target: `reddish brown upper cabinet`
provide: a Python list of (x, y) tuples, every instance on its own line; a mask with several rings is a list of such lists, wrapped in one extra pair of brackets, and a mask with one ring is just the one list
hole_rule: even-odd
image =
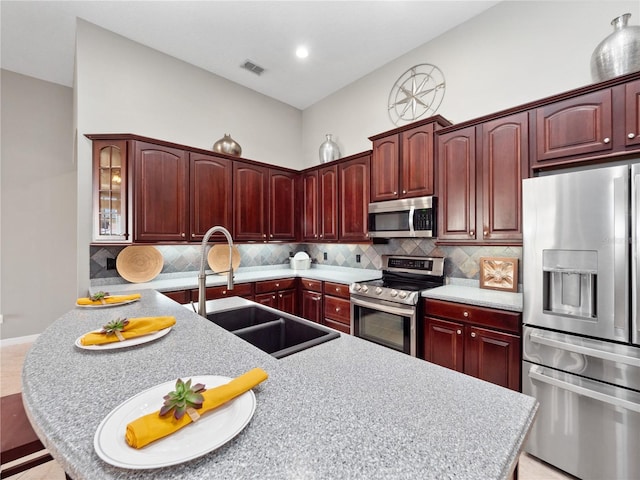
[(134, 199), (135, 219), (134, 242), (188, 241), (189, 222), (188, 179), (189, 166), (187, 153), (183, 150), (139, 141), (134, 141), (134, 166), (133, 170), (134, 184)]
[[(212, 155), (206, 155), (198, 153), (190, 153), (190, 203), (191, 219), (190, 238), (194, 241), (201, 241), (208, 230), (214, 226), (223, 226), (233, 234), (233, 215), (232, 179), (233, 169), (232, 161)], [(224, 236), (212, 237), (214, 241), (218, 238), (224, 241)]]
[(269, 198), (269, 241), (276, 241), (295, 240), (295, 230), (296, 226), (295, 213), (295, 188), (296, 174), (292, 172), (278, 170), (269, 168), (270, 193)]
[(301, 236), (303, 241), (333, 241), (338, 240), (338, 168), (336, 164), (307, 171), (302, 174), (302, 181), (301, 194), (303, 200), (301, 226)]
[(482, 240), (489, 242), (494, 241), (522, 241), (522, 179), (528, 175), (528, 114), (523, 112), (483, 123), (478, 127), (481, 131), (482, 191), (481, 213), (482, 227)]
[(520, 391), (521, 349), (521, 313), (430, 299), (426, 298), (422, 349), (425, 360), (453, 369), (516, 391)]
[(94, 241), (128, 241), (130, 229), (129, 194), (128, 141), (119, 139), (109, 140), (93, 140), (93, 182), (94, 188), (93, 217), (94, 221), (93, 234)]
[(613, 147), (612, 89), (608, 88), (603, 90), (593, 92), (556, 102), (535, 109), (536, 135), (536, 151), (533, 166), (547, 162), (569, 157), (589, 155), (611, 151)]
[(267, 241), (268, 228), (269, 182), (269, 173), (268, 168), (235, 160), (233, 165), (234, 201), (234, 228), (235, 240), (242, 241)]
[(438, 141), (439, 182), (438, 239), (441, 243), (452, 242), (463, 242), (517, 244), (522, 243), (522, 203), (521, 182), (528, 174), (528, 112), (521, 112), (437, 135)]
[(369, 190), (370, 180), (370, 154), (351, 157), (351, 160), (341, 162), (338, 167), (339, 171), (340, 199), (342, 199), (340, 207), (340, 240), (347, 242), (368, 240), (368, 207), (370, 194)]
[(295, 174), (288, 172), (239, 161), (234, 161), (233, 167), (234, 189), (234, 236), (237, 241), (244, 241), (295, 240)]
[(438, 136), (438, 166), (439, 170), (438, 207), (438, 239), (443, 241), (450, 240), (476, 240), (476, 134), (475, 125), (463, 129), (443, 134)]
[(371, 137), (373, 148), (371, 164), (371, 201), (373, 202), (429, 195), (435, 194), (434, 173), (434, 131), (451, 124), (439, 115)]
[(640, 80), (636, 80), (625, 85), (625, 129), (624, 133), (625, 137), (625, 145), (628, 147), (640, 147)]

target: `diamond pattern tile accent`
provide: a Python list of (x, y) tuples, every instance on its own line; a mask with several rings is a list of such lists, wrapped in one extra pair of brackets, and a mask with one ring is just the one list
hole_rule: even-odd
[[(484, 257), (514, 257), (519, 259), (520, 271), (522, 267), (522, 248), (510, 246), (436, 246), (432, 239), (391, 239), (385, 244), (265, 244), (237, 244), (241, 257), (241, 267), (288, 264), (290, 253), (307, 252), (314, 263), (356, 268), (381, 269), (381, 256), (387, 254), (396, 254), (416, 256), (445, 256), (445, 276), (479, 280), (479, 258)], [(200, 257), (200, 245), (172, 245), (157, 247), (163, 255), (165, 264), (161, 273), (194, 272), (199, 269)], [(106, 270), (107, 258), (115, 258), (125, 246), (90, 246), (90, 279), (118, 278), (117, 270)], [(356, 263), (356, 255), (361, 255), (361, 263)], [(326, 251), (328, 258), (325, 262), (323, 255)]]

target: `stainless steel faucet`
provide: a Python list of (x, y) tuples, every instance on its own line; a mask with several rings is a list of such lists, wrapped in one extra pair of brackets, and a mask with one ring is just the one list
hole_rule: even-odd
[(217, 232), (223, 233), (229, 246), (229, 266), (228, 270), (214, 273), (227, 273), (227, 287), (230, 291), (234, 288), (233, 277), (232, 257), (233, 255), (233, 241), (230, 232), (225, 228), (221, 226), (214, 226), (207, 231), (203, 238), (201, 246), (201, 258), (200, 269), (198, 279), (198, 314), (201, 316), (206, 318), (207, 314), (206, 307), (206, 276), (211, 274), (205, 274), (206, 251), (206, 247), (211, 235)]

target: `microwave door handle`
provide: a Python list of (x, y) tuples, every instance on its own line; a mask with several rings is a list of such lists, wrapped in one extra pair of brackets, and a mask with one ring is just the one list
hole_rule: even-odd
[(415, 236), (414, 223), (414, 218), (415, 206), (411, 205), (409, 211), (409, 232), (411, 237)]
[(535, 365), (530, 367), (528, 374), (530, 378), (562, 389), (589, 398), (632, 411), (640, 413), (640, 404), (596, 391), (585, 387), (580, 386), (554, 378), (548, 376), (543, 373), (544, 369), (539, 366)]
[(530, 338), (531, 342), (575, 353), (589, 356), (600, 359), (637, 367), (640, 367), (640, 358), (636, 358), (625, 355), (605, 351), (581, 345), (564, 342), (536, 332), (537, 333), (531, 333)]

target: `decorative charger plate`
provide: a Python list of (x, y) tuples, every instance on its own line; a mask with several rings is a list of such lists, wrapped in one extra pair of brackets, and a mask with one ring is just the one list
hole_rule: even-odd
[[(220, 447), (238, 435), (247, 425), (253, 416), (256, 408), (256, 400), (254, 392), (250, 390), (212, 411), (207, 412), (197, 421), (168, 436), (139, 449), (134, 449), (126, 444), (125, 435), (127, 424), (139, 417), (153, 412), (161, 407), (164, 395), (176, 384), (174, 380), (150, 388), (135, 395), (118, 406), (102, 420), (96, 431), (94, 438), (94, 448), (99, 457), (106, 462), (117, 467), (138, 470), (159, 468), (179, 464), (199, 457)], [(210, 389), (227, 383), (233, 379), (228, 377), (212, 375), (191, 376), (193, 383), (203, 383)]]
[(116, 260), (116, 271), (126, 280), (133, 283), (138, 283), (150, 281), (160, 273), (163, 267), (163, 257), (159, 250), (152, 246), (128, 246), (121, 251)]
[[(229, 247), (225, 244), (221, 244), (217, 245), (213, 245), (208, 253), (208, 263), (210, 268), (216, 273), (225, 272), (221, 275), (225, 275), (229, 265)], [(232, 246), (232, 267), (234, 271), (236, 271), (241, 261), (240, 253), (236, 246)]]

